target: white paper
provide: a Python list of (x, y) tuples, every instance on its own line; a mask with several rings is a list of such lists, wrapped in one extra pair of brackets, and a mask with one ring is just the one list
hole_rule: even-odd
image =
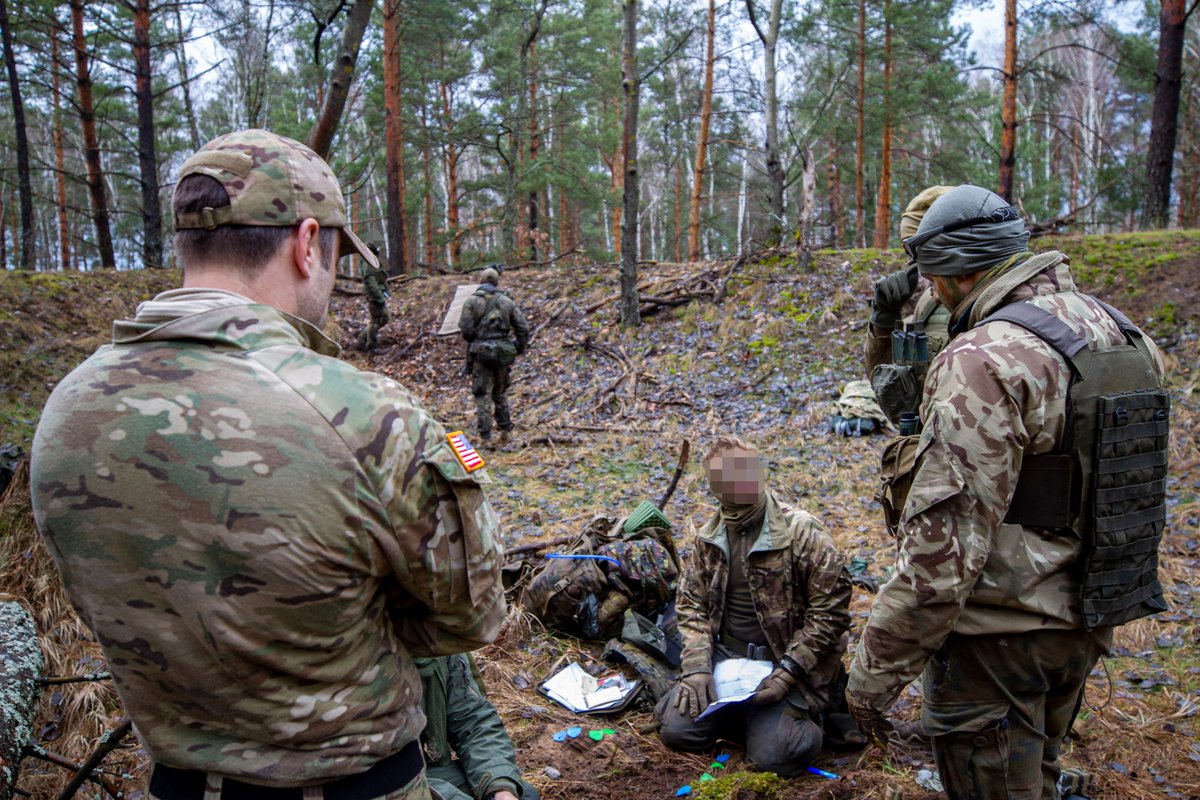
[(569, 709), (579, 713), (606, 709), (620, 704), (630, 693), (638, 688), (639, 681), (628, 682), (622, 677), (616, 675), (609, 685), (602, 687), (597, 679), (583, 670), (577, 662), (572, 662), (542, 684), (542, 688), (547, 696)]
[(738, 658), (719, 661), (714, 670), (713, 677), (717, 694), (717, 700), (709, 705), (696, 719), (700, 719), (726, 706), (744, 701), (753, 695), (759, 685), (774, 669), (773, 662)]
[(456, 287), (455, 295), (439, 329), (437, 335), (442, 336), (459, 335), (459, 325), (462, 309), (466, 301), (481, 284), (464, 284)]

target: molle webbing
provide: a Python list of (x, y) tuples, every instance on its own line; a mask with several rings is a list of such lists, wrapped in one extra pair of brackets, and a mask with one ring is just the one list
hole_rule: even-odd
[(1120, 624), (1166, 608), (1163, 592), (1157, 577), (1157, 549), (1166, 521), (1165, 494), (1170, 407), (1143, 335), (1123, 314), (1100, 302), (1120, 328), (1127, 341), (1118, 345), (1091, 349), (1084, 338), (1051, 313), (1025, 301), (1007, 306), (983, 321), (1008, 321), (1036, 334), (1065, 358), (1071, 370), (1064, 438), (1058, 452), (1025, 456), (1005, 522), (1027, 526), (1073, 530), (1084, 542), (1084, 570), (1081, 593), (1084, 622), (1089, 629)]

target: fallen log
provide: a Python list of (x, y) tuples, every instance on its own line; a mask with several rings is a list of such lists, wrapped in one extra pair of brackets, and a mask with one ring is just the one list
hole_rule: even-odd
[(24, 750), (32, 739), (32, 724), (37, 708), (40, 692), (39, 680), (44, 669), (44, 661), (38, 640), (36, 625), (26, 605), (17, 598), (9, 595), (0, 595), (0, 800), (11, 800), (15, 791), (19, 764)]

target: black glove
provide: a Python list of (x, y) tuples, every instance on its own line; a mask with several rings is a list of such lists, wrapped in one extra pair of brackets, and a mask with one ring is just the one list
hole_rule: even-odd
[(903, 304), (911, 297), (917, 285), (918, 275), (918, 267), (914, 264), (907, 268), (890, 274), (876, 281), (874, 288), (875, 294), (872, 303), (871, 323), (876, 329), (885, 331), (894, 329), (898, 321)]

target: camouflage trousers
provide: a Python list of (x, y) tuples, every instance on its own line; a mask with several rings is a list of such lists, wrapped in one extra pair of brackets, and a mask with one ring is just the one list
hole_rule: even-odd
[(821, 752), (824, 737), (821, 726), (814, 722), (800, 693), (794, 689), (781, 701), (768, 706), (755, 706), (744, 702), (727, 706), (701, 719), (694, 719), (674, 707), (679, 689), (678, 685), (659, 700), (654, 712), (660, 723), (660, 737), (664, 745), (672, 749), (693, 752), (710, 750), (722, 739), (744, 744), (747, 757), (757, 769), (774, 773), (786, 778), (802, 774)]
[(927, 666), (922, 678), (924, 694), (921, 722), (932, 738), (934, 753), (949, 800), (1057, 800), (1060, 746), (1081, 705), (1085, 680), (1111, 640), (1111, 631), (1046, 630), (1018, 634), (979, 636), (951, 635)]
[(370, 322), (367, 329), (359, 337), (359, 348), (363, 350), (370, 350), (376, 348), (378, 330), (390, 322), (390, 316), (385, 302), (369, 301)]
[(492, 408), (494, 403), (496, 427), (503, 431), (508, 431), (513, 428), (508, 401), (506, 394), (510, 384), (511, 366), (495, 366), (485, 365), (477, 359), (472, 363), (472, 391), (476, 406), (478, 432), (483, 439), (490, 437), (493, 426), (493, 417)]
[[(446, 765), (427, 767), (429, 786), (434, 800), (474, 800), (476, 795), (468, 780), (467, 776), (459, 762), (455, 761)], [(521, 800), (540, 800), (540, 796), (536, 789), (527, 782), (523, 781), (520, 793)]]

